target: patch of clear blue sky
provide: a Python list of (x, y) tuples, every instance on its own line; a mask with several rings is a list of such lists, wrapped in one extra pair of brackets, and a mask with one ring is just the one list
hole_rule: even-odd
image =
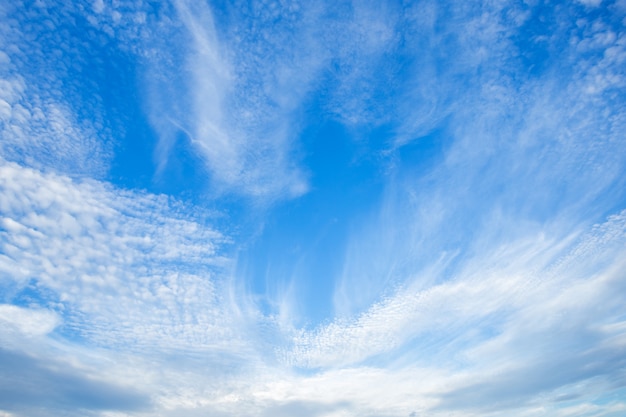
[(292, 288), (293, 296), (302, 301), (299, 312), (311, 322), (305, 324), (317, 323), (333, 316), (333, 296), (336, 280), (341, 272), (349, 232), (362, 213), (373, 209), (381, 196), (384, 174), (381, 164), (382, 156), (372, 157), (370, 142), (363, 138), (355, 138), (341, 125), (331, 120), (320, 121), (320, 116), (312, 117), (317, 121), (306, 128), (301, 137), (305, 149), (303, 162), (310, 171), (311, 190), (305, 195), (296, 200), (282, 203), (270, 213), (263, 227), (263, 231), (242, 256), (247, 274), (252, 280), (253, 292), (263, 294)]

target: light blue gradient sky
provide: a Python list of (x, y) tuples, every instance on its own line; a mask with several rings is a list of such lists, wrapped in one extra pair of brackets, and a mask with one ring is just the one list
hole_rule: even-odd
[(39, 0), (0, 4), (0, 417), (77, 416), (415, 417), (420, 416), (620, 416), (626, 413), (626, 4), (623, 0), (548, 1), (266, 2), (104, 0), (65, 2)]

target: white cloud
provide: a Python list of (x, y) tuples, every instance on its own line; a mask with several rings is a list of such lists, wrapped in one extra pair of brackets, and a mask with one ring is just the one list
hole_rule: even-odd
[(45, 310), (34, 310), (20, 307), (8, 304), (0, 304), (0, 321), (4, 322), (2, 328), (4, 333), (8, 329), (15, 329), (20, 333), (29, 336), (41, 336), (49, 333), (59, 324), (59, 317), (53, 312)]
[[(416, 23), (408, 19), (409, 31), (420, 29), (411, 40), (422, 47), (419, 64), (408, 69), (417, 81), (406, 89), (407, 102), (400, 105), (398, 113), (403, 122), (399, 127), (395, 151), (390, 159), (386, 189), (378, 207), (361, 220), (354, 222), (335, 296), (335, 310), (342, 316), (362, 312), (382, 291), (404, 283), (420, 271), (422, 283), (430, 284), (433, 275), (430, 271), (438, 262), (444, 276), (469, 254), (491, 250), (504, 239), (514, 240), (527, 230), (535, 230), (540, 236), (544, 227), (578, 230), (590, 221), (599, 221), (609, 213), (603, 212), (603, 205), (618, 204), (623, 188), (620, 175), (626, 163), (622, 133), (626, 125), (622, 103), (614, 97), (624, 87), (620, 80), (620, 36), (610, 36), (609, 25), (601, 20), (580, 22), (581, 27), (571, 32), (596, 41), (585, 42), (573, 35), (559, 57), (549, 62), (554, 67), (531, 77), (521, 73), (516, 81), (512, 75), (526, 67), (514, 58), (521, 48), (513, 40), (528, 17), (518, 10), (503, 14), (498, 11), (503, 4), (494, 4), (495, 10), (469, 8), (450, 11), (463, 25), (449, 27), (437, 7), (427, 4), (415, 11)], [(490, 45), (490, 56), (471, 64), (478, 45)], [(438, 43), (442, 37), (455, 40), (444, 58), (437, 56), (438, 51), (448, 51)], [(423, 148), (426, 157), (417, 163), (403, 163), (404, 153), (418, 157)], [(444, 74), (428, 73), (429, 66), (441, 66)], [(565, 19), (561, 30), (566, 33), (574, 21)], [(452, 80), (463, 80), (468, 83), (462, 88)]]
[(580, 3), (586, 6), (597, 7), (602, 3), (602, 0), (576, 0)]
[(99, 14), (103, 12), (105, 8), (105, 6), (103, 0), (95, 0), (93, 3), (93, 11)]
[[(622, 212), (573, 241), (566, 236), (538, 239), (533, 235), (519, 242), (494, 248), (492, 252), (465, 260), (457, 272), (444, 282), (421, 288), (420, 275), (392, 296), (375, 305), (353, 320), (338, 321), (294, 336), (294, 349), (286, 354), (285, 360), (301, 366), (325, 369), (354, 369), (356, 373), (364, 369), (362, 364), (378, 364), (384, 369), (400, 369), (410, 373), (404, 365), (432, 367), (439, 376), (436, 383), (411, 388), (412, 397), (433, 415), (457, 408), (460, 415), (471, 415), (472, 409), (482, 412), (531, 403), (539, 394), (546, 395), (559, 388), (582, 399), (595, 395), (593, 386), (611, 386), (611, 380), (618, 377), (620, 365), (613, 366), (625, 344), (622, 312), (626, 227), (626, 212)], [(353, 378), (336, 378), (348, 387), (363, 382), (363, 375)], [(581, 391), (573, 384), (589, 383), (591, 387)], [(396, 404), (407, 403), (408, 393), (406, 399), (398, 398)], [(421, 380), (417, 368), (411, 377)], [(396, 382), (391, 385), (397, 390), (404, 385)], [(343, 398), (356, 398), (348, 393)], [(387, 386), (378, 380), (378, 387)]]
[[(182, 133), (205, 159), (217, 189), (268, 199), (299, 196), (308, 190), (307, 177), (294, 158), (299, 128), (297, 115), (318, 65), (316, 53), (294, 46), (284, 51), (292, 42), (285, 42), (293, 33), (287, 28), (273, 26), (265, 28), (236, 26), (237, 32), (217, 34), (211, 10), (203, 4), (180, 1), (175, 3), (177, 15), (186, 31), (176, 31), (174, 51), (169, 44), (169, 55), (160, 55), (151, 60), (146, 74), (150, 92), (148, 98), (152, 122), (160, 137), (159, 149), (156, 156), (160, 167), (166, 167), (173, 144)], [(263, 20), (270, 16), (257, 15), (258, 26), (264, 26)], [(171, 71), (172, 59), (183, 73)], [(180, 46), (188, 38), (190, 46)], [(171, 22), (174, 28), (179, 23)], [(162, 36), (155, 32), (154, 37)]]
[[(76, 80), (63, 79), (72, 68), (72, 63), (59, 57), (75, 54), (79, 46), (66, 39), (61, 39), (52, 46), (38, 44), (49, 39), (36, 37), (37, 24), (24, 25), (32, 14), (40, 13), (46, 16), (46, 31), (51, 37), (58, 36), (55, 28), (66, 17), (61, 13), (50, 12), (41, 4), (34, 5), (32, 10), (18, 4), (0, 6), (0, 18), (4, 22), (0, 34), (0, 46), (4, 51), (0, 66), (0, 155), (7, 159), (40, 169), (53, 170), (71, 175), (89, 175), (100, 177), (107, 172), (112, 155), (110, 134), (102, 117), (103, 112), (99, 96), (93, 94), (90, 98), (82, 97), (76, 93)], [(89, 120), (80, 119), (79, 112), (90, 114)]]
[(30, 302), (52, 308), (63, 317), (62, 331), (76, 332), (95, 343), (103, 345), (123, 345), (130, 349), (188, 347), (234, 347), (242, 343), (232, 320), (220, 302), (219, 280), (228, 265), (228, 260), (220, 254), (220, 248), (228, 241), (225, 237), (186, 214), (184, 206), (163, 196), (127, 192), (93, 181), (75, 182), (66, 177), (45, 174), (10, 163), (0, 165), (1, 176), (2, 250), (0, 265), (3, 280), (15, 297), (28, 297)]

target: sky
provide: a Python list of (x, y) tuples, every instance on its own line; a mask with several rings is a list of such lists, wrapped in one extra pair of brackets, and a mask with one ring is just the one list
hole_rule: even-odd
[(0, 417), (194, 417), (393, 417), (552, 416), (614, 417), (626, 415), (626, 0), (311, 1), (135, 0), (17, 1), (0, 2)]

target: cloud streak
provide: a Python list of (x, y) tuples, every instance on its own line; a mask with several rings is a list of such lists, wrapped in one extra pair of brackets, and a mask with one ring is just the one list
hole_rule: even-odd
[[(174, 8), (185, 30), (177, 32), (178, 40), (190, 39), (183, 56), (173, 54), (184, 74), (173, 74), (168, 68), (170, 61), (156, 60), (148, 65), (151, 74), (163, 72), (171, 74), (165, 79), (149, 77), (152, 122), (160, 136), (158, 159), (160, 166), (166, 166), (173, 143), (181, 132), (205, 160), (216, 188), (264, 199), (297, 197), (309, 189), (305, 172), (293, 159), (296, 148), (295, 139), (300, 129), (297, 116), (317, 68), (316, 53), (303, 54), (294, 47), (284, 51), (288, 44), (282, 42), (294, 33), (292, 25), (302, 18), (295, 12), (293, 22), (272, 28), (272, 37), (263, 36), (262, 32), (271, 19), (271, 15), (259, 14), (258, 27), (237, 26), (233, 32), (217, 34), (212, 11), (204, 5), (177, 0)], [(171, 79), (178, 81), (172, 86)], [(240, 13), (233, 8), (232, 13)], [(305, 37), (304, 42), (312, 42)]]
[[(413, 341), (426, 344), (420, 350), (428, 359), (439, 343), (454, 344), (446, 335), (451, 334), (463, 344), (473, 339), (465, 339), (464, 332), (472, 333), (481, 331), (481, 324), (493, 322), (494, 328), (484, 330), (498, 332), (503, 328), (521, 329), (530, 318), (515, 320), (517, 314), (526, 315), (530, 309), (535, 315), (533, 329), (541, 318), (552, 317), (564, 318), (569, 308), (582, 318), (589, 317), (587, 311), (577, 312), (577, 308), (593, 308), (595, 302), (587, 299), (583, 294), (605, 300), (610, 318), (619, 316), (619, 301), (622, 296), (620, 264), (612, 261), (621, 257), (625, 228), (623, 212), (574, 244), (570, 241), (563, 247), (555, 243), (562, 239), (538, 239), (534, 236), (520, 242), (498, 247), (490, 254), (481, 254), (480, 258), (468, 259), (446, 281), (423, 288), (421, 280), (437, 282), (427, 276), (418, 275), (392, 296), (376, 304), (353, 321), (344, 324), (340, 321), (296, 337), (296, 347), (292, 358), (298, 363), (312, 367), (341, 366), (361, 362), (371, 357), (399, 349)], [(428, 343), (434, 343), (432, 350), (428, 348)], [(615, 304), (608, 303), (611, 298)]]

